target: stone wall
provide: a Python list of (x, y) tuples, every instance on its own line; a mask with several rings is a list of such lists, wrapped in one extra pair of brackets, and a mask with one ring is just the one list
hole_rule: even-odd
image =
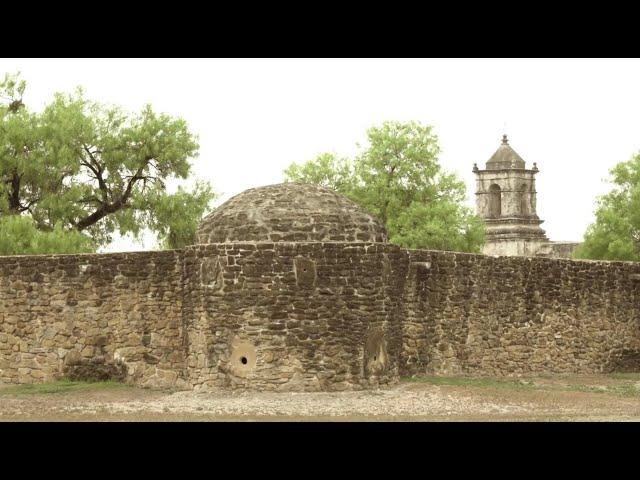
[(115, 378), (143, 386), (190, 388), (253, 388), (265, 390), (337, 390), (366, 387), (395, 382), (398, 375), (402, 336), (400, 304), (406, 274), (403, 250), (390, 244), (330, 243), (236, 243), (195, 246), (179, 251), (92, 255), (23, 256), (0, 257), (0, 383), (32, 383), (64, 377), (105, 379)]
[(510, 235), (504, 235), (499, 239), (494, 238), (486, 242), (482, 250), (483, 255), (502, 256), (530, 256), (554, 258), (572, 258), (574, 252), (580, 244), (579, 242), (545, 241), (524, 238), (526, 232), (522, 231), (519, 233), (514, 233)]
[(538, 256), (539, 251), (547, 249), (548, 241), (531, 238), (523, 238), (527, 233), (521, 230), (520, 232), (503, 235), (501, 239), (491, 238), (486, 242), (482, 249), (483, 255), (496, 256)]
[(553, 241), (542, 245), (535, 253), (535, 256), (540, 256), (558, 258), (572, 258), (575, 251), (581, 244), (580, 242), (573, 242)]
[(184, 361), (181, 326), (181, 253), (173, 251), (84, 255), (16, 256), (0, 257), (0, 383), (29, 383), (53, 380), (62, 376), (77, 378), (126, 378), (140, 385), (149, 386), (181, 385), (179, 379), (184, 377)]
[(446, 252), (410, 251), (410, 271), (404, 296), (404, 335), (401, 374), (447, 374), (504, 375), (549, 372), (554, 373), (590, 373), (631, 370), (640, 371), (640, 263), (620, 262), (597, 262), (525, 257), (494, 257)]
[(396, 382), (400, 375), (427, 374), (505, 375), (548, 372), (563, 373), (591, 373), (613, 371), (640, 371), (640, 263), (576, 261), (546, 258), (500, 257), (429, 251), (408, 251), (389, 244), (354, 242), (256, 242), (200, 245), (177, 251), (84, 255), (25, 256), (0, 257), (0, 383), (33, 383), (61, 378), (117, 378), (142, 386), (208, 389), (221, 388), (253, 388), (267, 390), (335, 390), (365, 388)]
[(406, 272), (402, 249), (388, 244), (331, 243), (236, 243), (205, 245), (189, 248), (185, 251), (185, 272), (189, 272), (185, 282), (184, 317), (189, 348), (188, 359), (189, 380), (197, 388), (258, 388), (264, 390), (338, 390), (371, 386), (397, 381), (402, 338), (400, 304)]

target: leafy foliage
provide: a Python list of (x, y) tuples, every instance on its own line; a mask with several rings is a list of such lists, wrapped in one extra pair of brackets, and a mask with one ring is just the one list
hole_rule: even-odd
[(37, 229), (33, 221), (28, 216), (10, 215), (0, 217), (0, 255), (34, 254), (69, 253), (89, 253), (95, 251), (95, 247), (90, 238), (75, 230), (66, 230), (57, 224), (51, 231), (41, 231)]
[(611, 260), (617, 260), (640, 261), (640, 152), (629, 161), (619, 163), (610, 171), (614, 187), (611, 192), (599, 198), (595, 214), (596, 218), (595, 222), (589, 226), (585, 234), (584, 243), (576, 250), (574, 257), (581, 258)]
[(440, 151), (437, 139), (430, 126), (423, 126), (416, 122), (386, 122), (367, 131), (368, 145), (354, 160), (339, 158), (334, 154), (325, 153), (301, 165), (293, 164), (284, 171), (286, 180), (314, 184), (333, 189), (347, 196), (380, 219), (385, 225), (392, 242), (410, 248), (424, 248), (478, 252), (484, 242), (484, 223), (463, 203), (465, 196), (465, 185), (454, 175), (443, 171), (438, 161)]
[(322, 153), (313, 160), (300, 165), (293, 163), (285, 170), (285, 177), (293, 181), (300, 181), (343, 192), (352, 190), (353, 172), (353, 167), (350, 161), (344, 158), (339, 158), (333, 153)]
[[(197, 155), (199, 145), (183, 119), (155, 113), (148, 104), (138, 115), (127, 114), (120, 107), (103, 105), (86, 99), (81, 88), (70, 94), (58, 93), (40, 114), (29, 111), (21, 100), (26, 84), (16, 75), (6, 75), (0, 86), (0, 98), (6, 102), (0, 106), (0, 218), (5, 220), (7, 216), (22, 216), (30, 219), (37, 231), (44, 233), (56, 233), (54, 238), (61, 239), (68, 234), (69, 247), (78, 246), (79, 234), (85, 238), (83, 246), (92, 245), (94, 249), (109, 243), (114, 233), (140, 235), (144, 228), (156, 233), (165, 246), (176, 248), (192, 242), (197, 223), (215, 195), (208, 184), (197, 182), (191, 193), (179, 188), (175, 194), (168, 193), (166, 183), (170, 181), (189, 178), (191, 166), (189, 160)], [(12, 228), (24, 228), (25, 222), (4, 222)], [(57, 240), (49, 247), (67, 249)]]

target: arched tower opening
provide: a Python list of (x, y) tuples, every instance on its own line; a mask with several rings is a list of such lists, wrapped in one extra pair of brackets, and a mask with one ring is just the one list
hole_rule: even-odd
[(528, 216), (530, 213), (530, 201), (529, 188), (527, 184), (522, 184), (519, 189), (520, 213), (521, 216)]
[(502, 201), (501, 194), (501, 190), (500, 186), (496, 184), (492, 184), (489, 189), (489, 216), (492, 218), (497, 218), (501, 216), (501, 207)]

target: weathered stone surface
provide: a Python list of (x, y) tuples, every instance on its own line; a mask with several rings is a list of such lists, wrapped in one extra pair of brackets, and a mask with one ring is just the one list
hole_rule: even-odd
[[(495, 257), (445, 252), (410, 251), (411, 267), (404, 298), (403, 353), (401, 372), (406, 375), (432, 373), (443, 374), (506, 375), (537, 373), (594, 373), (640, 369), (640, 286), (630, 278), (633, 273), (640, 271), (640, 264), (628, 262), (602, 262), (520, 257)], [(431, 269), (422, 271), (415, 266), (424, 261), (431, 263)]]
[(198, 244), (178, 251), (82, 255), (0, 256), (0, 383), (28, 383), (48, 381), (64, 376), (80, 379), (120, 379), (137, 385), (203, 389), (338, 390), (368, 388), (396, 382), (400, 375), (433, 374), (513, 375), (535, 373), (594, 373), (612, 371), (640, 371), (640, 263), (575, 261), (545, 258), (501, 257), (430, 251), (409, 251), (387, 243), (359, 241), (293, 242), (275, 241)]
[[(109, 380), (120, 381), (125, 381), (127, 374), (127, 369), (124, 364), (116, 362), (109, 362), (99, 359), (92, 359), (85, 362), (80, 362), (73, 365), (68, 365), (63, 369), (63, 373), (66, 378), (76, 381), (105, 381)], [(31, 376), (35, 378), (40, 378), (32, 372)]]
[(250, 189), (232, 198), (204, 218), (197, 232), (198, 243), (215, 243), (251, 241), (282, 242), (312, 241), (385, 242), (387, 237), (384, 227), (379, 221), (349, 199), (331, 190), (311, 185), (295, 183), (285, 183)]
[[(383, 281), (385, 255), (391, 261), (400, 259), (403, 255), (400, 247), (384, 244), (327, 242), (303, 243), (274, 242), (257, 244), (233, 243), (190, 247), (184, 250), (185, 265), (198, 265), (210, 258), (234, 258), (224, 266), (224, 295), (211, 296), (201, 282), (192, 281), (194, 270), (185, 270), (183, 308), (183, 319), (195, 319), (186, 323), (188, 370), (189, 380), (195, 388), (254, 388), (264, 390), (339, 390), (365, 387), (397, 381), (402, 338), (400, 304), (406, 272), (401, 261), (393, 272), (387, 272), (388, 280)], [(371, 328), (377, 328), (385, 337), (384, 367), (365, 372), (365, 340)], [(208, 354), (200, 360), (203, 351)]]
[[(0, 333), (6, 335), (7, 343), (0, 342), (0, 383), (28, 383), (52, 380), (64, 375), (74, 378), (121, 378), (118, 361), (126, 366), (125, 370), (136, 371), (158, 359), (154, 366), (178, 372), (183, 376), (184, 352), (181, 330), (182, 266), (180, 253), (171, 251), (84, 255), (0, 256), (0, 329)], [(16, 357), (12, 353), (22, 352), (47, 352), (28, 370), (20, 370), (29, 360), (20, 353)], [(28, 268), (37, 269), (48, 281), (33, 283), (33, 274), (25, 273)], [(14, 287), (6, 286), (2, 280), (17, 283)]]

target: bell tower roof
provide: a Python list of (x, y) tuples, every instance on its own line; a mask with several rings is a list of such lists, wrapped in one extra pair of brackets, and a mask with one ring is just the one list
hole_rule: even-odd
[(486, 169), (489, 170), (512, 169), (525, 169), (525, 162), (512, 148), (508, 142), (507, 134), (503, 134), (502, 143), (498, 149), (486, 163)]

